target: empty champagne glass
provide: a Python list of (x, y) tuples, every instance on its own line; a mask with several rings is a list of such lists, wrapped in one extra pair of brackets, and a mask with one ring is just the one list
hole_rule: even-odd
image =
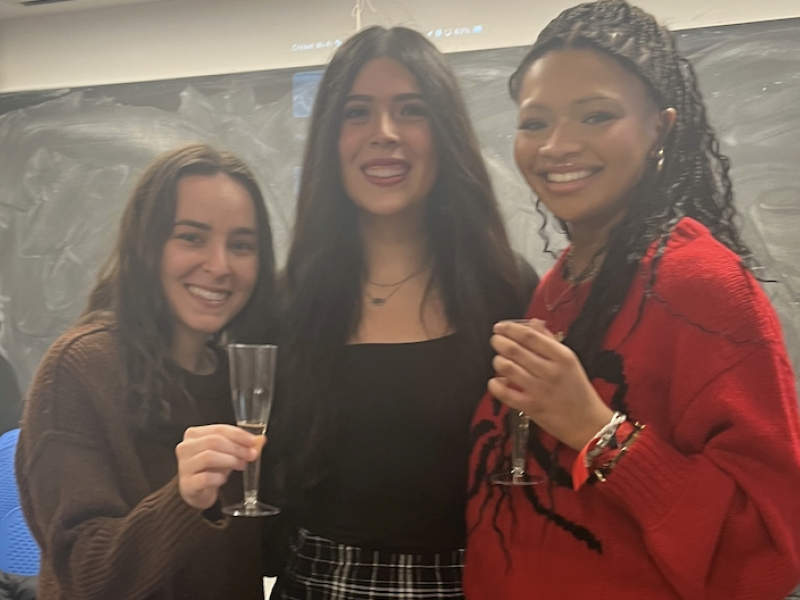
[[(227, 346), (230, 366), (230, 384), (235, 418), (238, 426), (253, 435), (264, 435), (268, 424), (273, 398), (277, 346), (266, 345), (231, 344)], [(257, 497), (258, 493), (261, 460), (260, 455), (253, 461), (247, 463), (243, 475), (244, 499), (241, 503), (223, 508), (223, 512), (233, 516), (271, 516), (280, 512), (278, 508), (259, 502)]]
[[(511, 470), (492, 475), (490, 479), (493, 483), (501, 485), (522, 486), (538, 484), (544, 481), (544, 477), (532, 475), (526, 472), (526, 468), (530, 423), (530, 418), (521, 411), (510, 409), (507, 421), (511, 430)], [(531, 322), (527, 319), (510, 319), (505, 321), (528, 325)]]

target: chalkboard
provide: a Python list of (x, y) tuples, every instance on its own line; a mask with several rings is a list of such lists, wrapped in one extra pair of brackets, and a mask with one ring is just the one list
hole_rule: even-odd
[[(78, 317), (102, 259), (107, 255), (126, 196), (144, 167), (155, 155), (188, 140), (202, 140), (237, 151), (257, 172), (272, 220), (279, 262), (284, 261), (292, 225), (297, 179), (310, 108), (319, 79), (319, 67), (96, 87), (0, 95), (0, 350), (14, 366), (21, 389), (26, 389), (46, 347)], [(678, 43), (695, 65), (713, 124), (720, 135), (723, 151), (732, 158), (735, 190), (746, 238), (776, 283), (764, 284), (781, 317), (796, 370), (800, 364), (800, 128), (800, 19), (682, 31)], [(516, 111), (506, 92), (506, 81), (524, 52), (523, 47), (450, 54), (448, 58), (459, 75), (515, 248), (543, 273), (553, 262), (544, 251), (532, 195), (517, 173), (511, 155)]]

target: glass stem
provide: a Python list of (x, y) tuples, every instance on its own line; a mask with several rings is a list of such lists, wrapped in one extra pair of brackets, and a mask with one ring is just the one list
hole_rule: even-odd
[(525, 475), (526, 462), (530, 420), (521, 410), (518, 413), (512, 414), (512, 478), (515, 482), (523, 479)]
[(254, 461), (248, 462), (243, 473), (244, 495), (244, 504), (247, 506), (254, 506), (257, 502), (258, 493), (261, 457), (260, 456)]

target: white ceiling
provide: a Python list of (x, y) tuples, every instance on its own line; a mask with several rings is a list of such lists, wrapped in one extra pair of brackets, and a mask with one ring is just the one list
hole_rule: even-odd
[(21, 0), (0, 0), (0, 20), (24, 17), (33, 17), (42, 15), (100, 9), (124, 5), (157, 2), (164, 2), (170, 0), (69, 0), (54, 2), (42, 2), (27, 6), (23, 5)]

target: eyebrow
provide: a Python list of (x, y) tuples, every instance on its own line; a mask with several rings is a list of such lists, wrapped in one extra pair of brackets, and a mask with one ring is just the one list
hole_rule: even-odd
[(231, 233), (235, 235), (249, 235), (256, 236), (257, 232), (254, 229), (245, 227), (241, 227), (234, 229)]
[(615, 98), (604, 95), (593, 95), (576, 100), (573, 104), (580, 105), (590, 103), (596, 101), (609, 100), (613, 101), (617, 99)]
[[(597, 101), (616, 101), (617, 99), (613, 97), (604, 95), (592, 95), (573, 101), (572, 104), (577, 106), (586, 104)], [(523, 103), (520, 110), (548, 110), (549, 107), (541, 103)]]
[[(410, 100), (424, 100), (423, 94), (418, 93), (405, 93), (401, 94), (398, 94), (391, 99), (396, 102), (400, 102)], [(346, 98), (346, 102), (354, 101), (371, 102), (375, 102), (374, 96), (354, 94), (356, 95), (350, 95)]]
[(200, 229), (205, 231), (209, 231), (212, 229), (210, 225), (203, 223), (191, 220), (186, 219), (182, 219), (175, 222), (174, 227), (182, 226), (186, 226), (195, 228)]
[[(206, 231), (211, 231), (212, 227), (207, 224), (187, 219), (182, 219), (174, 223), (174, 227), (182, 226), (186, 226)], [(257, 233), (254, 229), (246, 227), (240, 227), (233, 230), (231, 233), (237, 235), (257, 235)]]

